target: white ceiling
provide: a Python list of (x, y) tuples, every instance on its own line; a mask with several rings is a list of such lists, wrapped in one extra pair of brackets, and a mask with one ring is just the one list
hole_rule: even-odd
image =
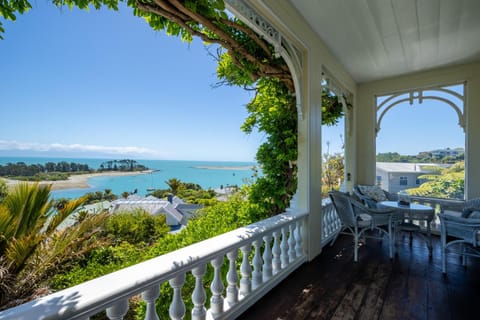
[(392, 76), (443, 66), (463, 63), (480, 59), (480, 0), (290, 0), (293, 4), (350, 73), (357, 82), (366, 82)]

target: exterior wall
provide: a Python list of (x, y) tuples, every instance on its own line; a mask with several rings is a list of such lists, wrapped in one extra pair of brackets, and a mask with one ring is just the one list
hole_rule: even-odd
[(306, 246), (308, 259), (312, 259), (321, 252), (322, 208), (321, 195), (321, 168), (322, 156), (321, 143), (322, 139), (321, 128), (321, 90), (322, 72), (326, 67), (339, 83), (352, 93), (356, 92), (356, 85), (343, 67), (329, 51), (318, 37), (305, 22), (303, 18), (290, 3), (288, 0), (266, 0), (264, 1), (252, 1), (248, 2), (257, 12), (267, 19), (298, 49), (302, 52), (302, 67), (301, 92), (296, 92), (301, 101), (302, 119), (299, 119), (298, 147), (299, 153), (297, 162), (298, 168), (298, 186), (297, 197), (299, 209), (309, 212), (308, 224), (306, 224), (307, 232)]
[[(397, 193), (403, 190), (413, 188), (417, 188), (419, 185), (416, 184), (417, 177), (425, 173), (407, 173), (393, 172), (389, 174), (389, 184), (388, 189), (385, 189), (388, 191), (392, 193)], [(407, 177), (407, 185), (400, 185), (400, 177)]]
[(355, 139), (357, 147), (355, 160), (356, 174), (354, 178), (357, 184), (375, 184), (375, 170), (376, 140), (375, 129), (376, 119), (375, 96), (389, 94), (395, 92), (406, 91), (411, 89), (466, 82), (465, 97), (466, 130), (465, 155), (466, 179), (465, 193), (467, 199), (480, 196), (480, 149), (480, 127), (477, 122), (480, 117), (480, 62), (466, 64), (452, 67), (439, 68), (429, 71), (386, 79), (379, 81), (361, 84), (358, 87), (356, 104), (354, 108), (355, 116)]

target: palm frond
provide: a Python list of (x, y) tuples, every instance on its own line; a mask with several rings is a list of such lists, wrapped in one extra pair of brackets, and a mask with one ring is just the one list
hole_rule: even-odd
[(59, 209), (56, 215), (52, 216), (49, 222), (45, 232), (48, 235), (55, 231), (62, 222), (66, 219), (81, 206), (82, 206), (89, 197), (85, 196), (80, 198), (71, 200), (65, 203), (63, 207)]

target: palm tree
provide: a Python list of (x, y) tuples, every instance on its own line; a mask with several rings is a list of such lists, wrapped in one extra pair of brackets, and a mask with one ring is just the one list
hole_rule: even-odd
[(176, 195), (178, 192), (178, 191), (182, 189), (184, 185), (184, 183), (180, 180), (176, 178), (172, 178), (165, 182), (169, 187), (172, 194)]
[[(11, 300), (17, 304), (22, 300), (34, 295), (36, 290), (42, 286), (47, 279), (57, 272), (67, 267), (71, 261), (98, 246), (102, 241), (97, 242), (94, 235), (101, 231), (98, 227), (106, 217), (106, 213), (98, 215), (90, 215), (80, 222), (69, 226), (66, 222), (69, 217), (86, 201), (86, 197), (66, 202), (63, 206), (55, 207), (55, 202), (50, 197), (51, 185), (20, 183), (5, 197), (0, 205), (0, 309), (11, 307)], [(58, 228), (64, 223), (65, 228)]]

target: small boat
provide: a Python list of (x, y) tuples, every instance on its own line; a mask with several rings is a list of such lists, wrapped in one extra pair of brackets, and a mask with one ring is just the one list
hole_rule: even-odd
[(152, 187), (145, 189), (148, 191), (153, 191), (156, 189)]

